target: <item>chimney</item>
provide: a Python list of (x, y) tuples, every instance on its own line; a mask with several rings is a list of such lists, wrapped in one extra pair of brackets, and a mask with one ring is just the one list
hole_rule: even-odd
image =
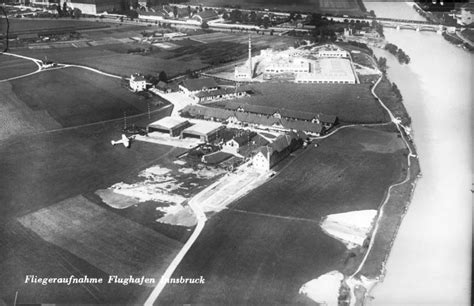
[(249, 33), (249, 46), (248, 50), (249, 56), (248, 54), (249, 58), (249, 78), (252, 79), (253, 77), (252, 60), (252, 55), (251, 53), (252, 49), (251, 40), (251, 36)]

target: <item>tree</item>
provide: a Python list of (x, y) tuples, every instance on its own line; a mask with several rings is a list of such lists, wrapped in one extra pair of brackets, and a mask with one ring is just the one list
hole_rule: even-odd
[(158, 80), (160, 81), (167, 82), (168, 78), (166, 73), (165, 71), (161, 71), (158, 76)]
[(241, 22), (242, 20), (242, 13), (241, 11), (236, 9), (237, 10), (232, 10), (230, 13), (230, 18), (231, 22), (235, 23), (237, 22)]
[(76, 8), (74, 8), (72, 12), (72, 13), (71, 17), (74, 18), (79, 19), (81, 17), (82, 13), (80, 9)]
[(208, 23), (205, 21), (204, 20), (201, 24), (201, 28), (204, 29), (208, 29), (209, 27)]
[(255, 11), (253, 11), (249, 14), (248, 18), (250, 23), (255, 24), (257, 20), (257, 15)]
[(387, 59), (383, 57), (380, 57), (377, 61), (379, 67), (381, 71), (385, 72), (387, 68)]
[(173, 9), (173, 14), (176, 19), (178, 16), (178, 7), (174, 6)]
[(126, 14), (130, 19), (131, 17), (131, 20), (133, 20), (139, 16), (138, 12), (134, 10), (129, 10), (131, 11), (127, 11)]
[(370, 16), (375, 17), (376, 16), (374, 10), (370, 10), (369, 13)]

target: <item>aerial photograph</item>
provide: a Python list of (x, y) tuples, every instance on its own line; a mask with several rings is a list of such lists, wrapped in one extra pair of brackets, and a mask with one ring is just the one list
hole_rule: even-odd
[(472, 305), (473, 132), (474, 0), (427, 0), (410, 2), (389, 0), (0, 0), (0, 305), (326, 305), (330, 306), (397, 305)]

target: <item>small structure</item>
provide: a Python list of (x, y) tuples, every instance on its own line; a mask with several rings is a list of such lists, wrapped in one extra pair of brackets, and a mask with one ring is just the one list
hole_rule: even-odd
[(179, 87), (185, 94), (190, 95), (200, 92), (207, 91), (217, 90), (219, 87), (215, 79), (211, 78), (200, 78), (198, 79), (188, 79), (182, 82), (183, 83), (179, 85)]
[(220, 18), (217, 12), (213, 10), (205, 10), (203, 11), (198, 13), (193, 16), (193, 19), (197, 20), (200, 23), (206, 22)]
[(129, 82), (130, 88), (135, 92), (137, 92), (142, 91), (146, 89), (146, 81), (145, 77), (137, 73), (136, 74), (132, 74)]
[(197, 121), (191, 126), (185, 129), (181, 133), (181, 138), (196, 138), (200, 139), (200, 141), (208, 143), (211, 142), (219, 137), (220, 133), (226, 127), (221, 124), (216, 122), (204, 121)]
[(184, 119), (177, 117), (166, 117), (154, 122), (147, 125), (147, 133), (158, 131), (156, 132), (167, 133), (172, 137), (180, 136), (182, 131), (191, 126), (190, 122)]

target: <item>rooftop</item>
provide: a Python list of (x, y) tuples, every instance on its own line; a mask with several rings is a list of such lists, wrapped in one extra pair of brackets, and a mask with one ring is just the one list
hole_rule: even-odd
[(197, 91), (212, 88), (217, 88), (218, 86), (217, 82), (212, 78), (201, 78), (199, 79), (188, 79), (184, 81), (183, 80), (182, 86), (189, 90), (190, 91)]
[(162, 128), (169, 129), (183, 125), (189, 123), (187, 120), (177, 117), (166, 117), (149, 124), (149, 126)]
[(224, 126), (220, 123), (208, 121), (201, 120), (197, 120), (192, 122), (194, 124), (190, 127), (186, 128), (183, 132), (192, 134), (201, 135), (207, 135), (224, 128)]

